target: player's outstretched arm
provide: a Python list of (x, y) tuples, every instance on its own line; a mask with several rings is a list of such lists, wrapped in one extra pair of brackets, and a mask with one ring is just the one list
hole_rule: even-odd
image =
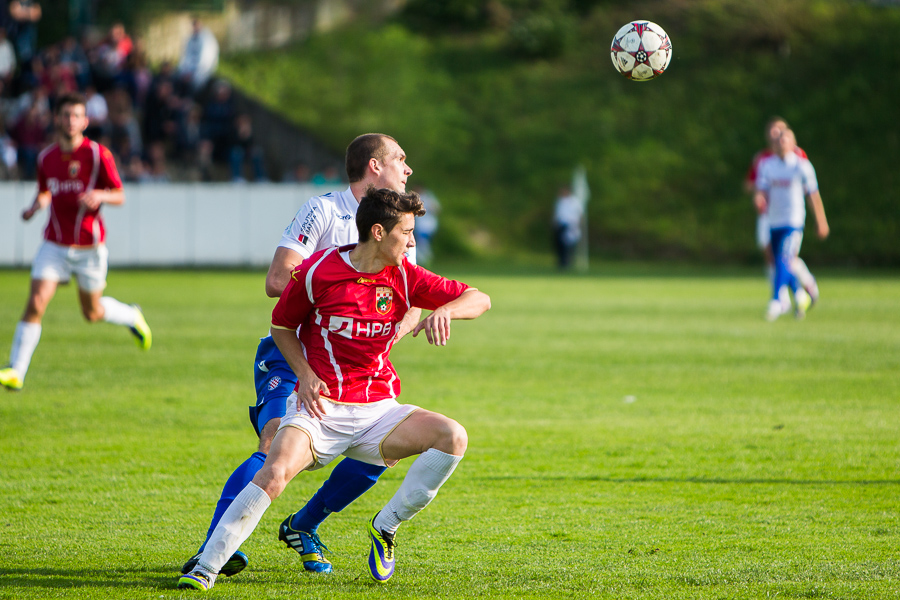
[(52, 198), (50, 190), (38, 193), (31, 206), (23, 211), (22, 218), (25, 221), (29, 221), (36, 213), (50, 205)]
[(328, 387), (314, 372), (304, 356), (300, 342), (294, 330), (272, 326), (271, 336), (298, 378), (297, 390), (298, 404), (302, 403), (311, 415), (320, 419), (325, 416), (321, 403), (320, 395), (330, 395)]
[(754, 204), (758, 214), (762, 215), (766, 213), (768, 203), (766, 195), (764, 191), (758, 190), (754, 194), (753, 198)]
[(291, 279), (291, 274), (294, 268), (300, 264), (305, 259), (301, 254), (291, 249), (279, 245), (276, 251), (267, 273), (265, 285), (267, 297), (276, 298), (280, 297), (285, 288)]
[(413, 332), (413, 338), (424, 330), (429, 343), (442, 346), (446, 344), (450, 334), (450, 321), (454, 319), (469, 320), (474, 319), (490, 309), (490, 299), (488, 295), (473, 288), (469, 288), (457, 298), (436, 309), (416, 326)]
[(395, 343), (399, 341), (406, 335), (414, 330), (421, 316), (422, 309), (417, 307), (411, 307), (404, 316), (399, 325), (397, 333), (395, 337)]
[(820, 193), (817, 191), (808, 195), (808, 202), (813, 213), (814, 214), (817, 226), (817, 234), (820, 239), (824, 239), (828, 237), (830, 230), (825, 213)]
[(125, 201), (124, 189), (118, 188), (117, 189), (103, 190), (93, 189), (84, 193), (79, 196), (78, 201), (81, 205), (90, 210), (97, 210), (102, 204), (117, 205), (122, 205)]

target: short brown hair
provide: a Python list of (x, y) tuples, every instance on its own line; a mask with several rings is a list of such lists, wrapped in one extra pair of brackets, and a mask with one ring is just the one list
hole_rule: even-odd
[(369, 240), (372, 227), (376, 224), (381, 224), (388, 233), (397, 225), (404, 214), (411, 213), (415, 216), (419, 217), (425, 214), (424, 204), (416, 192), (401, 193), (387, 188), (378, 189), (373, 186), (369, 186), (364, 197), (360, 201), (356, 216), (356, 222), (359, 233), (359, 242), (365, 242)]
[(75, 92), (69, 92), (58, 97), (56, 103), (56, 113), (59, 114), (66, 105), (79, 105), (86, 106), (86, 99), (82, 94)]
[(368, 133), (357, 137), (347, 147), (345, 159), (345, 166), (349, 183), (356, 183), (364, 178), (368, 163), (371, 157), (383, 162), (387, 152), (385, 145), (385, 140), (397, 141), (390, 136), (378, 133)]

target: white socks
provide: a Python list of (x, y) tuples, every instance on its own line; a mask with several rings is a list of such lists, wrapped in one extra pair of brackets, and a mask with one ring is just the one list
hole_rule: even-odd
[(241, 545), (250, 535), (271, 503), (269, 496), (259, 487), (251, 481), (238, 495), (220, 519), (219, 524), (207, 543), (204, 551), (199, 560), (198, 565), (202, 570), (210, 575), (212, 581), (224, 565)]
[(41, 324), (21, 321), (17, 324), (10, 352), (10, 365), (18, 374), (20, 378), (24, 380), (25, 375), (29, 367), (31, 359), (40, 339), (42, 328)]
[(398, 491), (376, 517), (373, 525), (376, 530), (391, 534), (395, 533), (401, 522), (410, 520), (431, 502), (440, 488), (453, 472), (463, 457), (444, 453), (433, 448), (420, 455), (411, 466)]
[(104, 296), (100, 298), (100, 302), (104, 309), (104, 313), (103, 320), (113, 324), (131, 327), (135, 325), (137, 312), (133, 306), (125, 304), (111, 297)]

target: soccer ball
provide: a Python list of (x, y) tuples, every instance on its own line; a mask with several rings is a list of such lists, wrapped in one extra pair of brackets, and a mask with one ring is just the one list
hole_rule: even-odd
[(634, 21), (622, 27), (615, 35), (611, 45), (611, 59), (617, 70), (629, 79), (636, 81), (648, 81), (657, 77), (663, 73), (670, 63), (672, 56), (672, 45), (666, 32), (657, 24), (647, 21)]

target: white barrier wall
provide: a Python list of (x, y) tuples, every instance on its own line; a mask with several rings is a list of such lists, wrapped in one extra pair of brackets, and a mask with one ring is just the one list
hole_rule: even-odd
[[(335, 186), (316, 186), (308, 184), (125, 184), (126, 202), (122, 207), (104, 206), (101, 212), (107, 227), (110, 266), (268, 266), (284, 229), (302, 204), (311, 197), (331, 191)], [(27, 223), (21, 220), (21, 213), (33, 200), (37, 186), (32, 182), (0, 182), (0, 266), (28, 266), (41, 242), (49, 211), (44, 210)]]

